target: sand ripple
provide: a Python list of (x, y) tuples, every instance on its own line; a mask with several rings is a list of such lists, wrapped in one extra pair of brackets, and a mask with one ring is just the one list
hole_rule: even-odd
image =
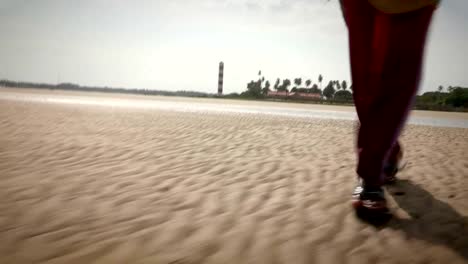
[(348, 203), (349, 195), (354, 183), (353, 122), (234, 114), (177, 113), (170, 111), (43, 104), (23, 102), (0, 101), (0, 254), (0, 263), (465, 263), (468, 259), (468, 129), (411, 126), (405, 132), (403, 139), (409, 164), (401, 176), (405, 180), (389, 192), (406, 192), (403, 196), (393, 195), (392, 207), (398, 217), (381, 230), (357, 221)]

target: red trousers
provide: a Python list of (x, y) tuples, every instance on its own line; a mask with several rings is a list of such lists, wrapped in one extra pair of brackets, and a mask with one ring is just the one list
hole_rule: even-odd
[(394, 162), (400, 147), (397, 139), (406, 120), (419, 84), (421, 72), (426, 37), (432, 15), (435, 8), (430, 6), (411, 12), (390, 15), (377, 10), (365, 0), (342, 0), (342, 7), (349, 34), (349, 41), (350, 59), (354, 101), (360, 124), (357, 141), (358, 159), (357, 173), (368, 185), (382, 185), (383, 169), (386, 162)]

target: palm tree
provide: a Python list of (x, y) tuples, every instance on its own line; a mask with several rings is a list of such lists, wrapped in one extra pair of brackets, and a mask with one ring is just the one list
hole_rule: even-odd
[(306, 88), (308, 89), (308, 88), (311, 84), (311, 80), (309, 79), (305, 81)]
[(322, 89), (322, 82), (323, 78), (321, 74), (319, 74), (318, 79), (318, 80), (320, 84), (320, 89)]
[(443, 86), (441, 85), (439, 85), (438, 90), (438, 99), (439, 103), (442, 103), (442, 98), (441, 94), (443, 90)]
[(289, 91), (288, 88), (291, 84), (291, 81), (288, 79), (284, 79), (281, 86), (281, 90), (284, 91), (288, 92)]
[(274, 89), (277, 91), (278, 91), (280, 84), (281, 81), (280, 78), (277, 78), (277, 79), (274, 85)]
[(300, 78), (295, 78), (294, 80), (294, 84), (295, 84), (298, 89), (299, 87), (302, 83), (302, 79)]
[(261, 85), (259, 81), (253, 81), (253, 80), (247, 84), (247, 93), (251, 96), (255, 98), (259, 98), (262, 96), (262, 92)]
[(267, 80), (265, 83), (265, 85), (263, 89), (262, 88), (262, 93), (265, 95), (267, 95), (270, 90), (269, 87), (270, 89), (270, 82)]
[(329, 81), (329, 83), (325, 89), (323, 90), (323, 94), (327, 99), (328, 100), (332, 99), (335, 92), (334, 85), (335, 82), (333, 81)]
[(343, 90), (346, 90), (347, 88), (347, 84), (346, 80), (343, 80), (341, 86)]
[(313, 84), (311, 89), (310, 90), (311, 93), (321, 93), (320, 89), (318, 88), (317, 84)]

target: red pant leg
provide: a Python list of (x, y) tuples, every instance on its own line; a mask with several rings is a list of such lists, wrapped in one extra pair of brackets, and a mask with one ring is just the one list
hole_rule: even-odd
[(361, 123), (365, 121), (365, 117), (368, 112), (368, 107), (373, 98), (372, 94), (373, 90), (369, 84), (369, 74), (372, 57), (372, 47), (374, 27), (374, 22), (376, 11), (374, 8), (365, 1), (359, 0), (342, 0), (342, 4), (343, 12), (348, 29), (349, 35), (349, 43), (351, 71), (353, 86), (353, 95), (358, 116)]
[(376, 10), (365, 1), (343, 0), (343, 6), (349, 32), (350, 52), (355, 104), (361, 124), (358, 137), (359, 154), (358, 175), (364, 179), (367, 184), (376, 185), (381, 185), (383, 165), (391, 149), (394, 145), (408, 114), (409, 109), (419, 83), (426, 34), (434, 8), (430, 7), (407, 13), (394, 15), (384, 14)]

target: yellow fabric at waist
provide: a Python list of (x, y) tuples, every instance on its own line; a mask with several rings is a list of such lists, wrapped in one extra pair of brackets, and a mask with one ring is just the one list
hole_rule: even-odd
[(399, 13), (403, 13), (412, 11), (420, 9), (430, 5), (436, 6), (440, 0), (368, 0), (370, 4), (374, 6), (377, 9), (385, 13), (394, 14)]

